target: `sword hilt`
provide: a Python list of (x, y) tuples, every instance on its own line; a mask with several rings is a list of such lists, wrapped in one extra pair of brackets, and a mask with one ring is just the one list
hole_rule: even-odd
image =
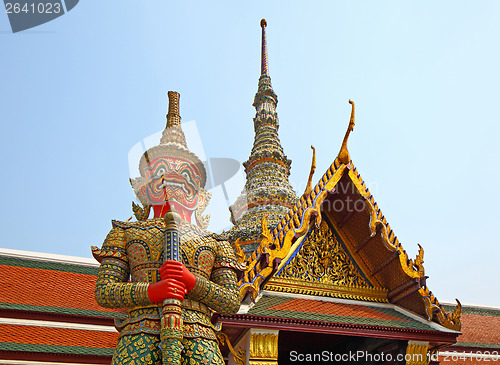
[[(160, 338), (162, 343), (162, 363), (165, 365), (177, 365), (181, 363), (181, 358), (183, 331), (183, 327), (181, 301), (174, 299), (165, 299), (163, 303)], [(164, 215), (164, 220), (166, 224), (165, 229), (165, 239), (164, 254), (165, 260), (173, 260), (181, 262), (180, 246), (180, 237), (178, 227), (178, 223), (181, 219), (180, 215), (172, 208)]]
[(173, 260), (181, 262), (180, 249), (180, 240), (178, 228), (178, 223), (181, 219), (180, 215), (172, 208), (164, 215), (164, 220), (166, 224), (165, 233), (165, 245), (164, 250), (165, 260)]

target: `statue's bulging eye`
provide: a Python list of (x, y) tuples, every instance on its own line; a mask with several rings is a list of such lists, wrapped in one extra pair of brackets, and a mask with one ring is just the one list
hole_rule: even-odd
[(189, 174), (187, 174), (189, 173), (185, 171), (180, 174), (187, 180), (191, 179), (190, 178)]
[(161, 176), (165, 174), (166, 173), (166, 169), (162, 167), (158, 169), (156, 174), (157, 176)]

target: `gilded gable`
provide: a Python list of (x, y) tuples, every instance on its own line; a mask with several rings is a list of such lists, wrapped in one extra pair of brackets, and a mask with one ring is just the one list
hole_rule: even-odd
[(324, 284), (331, 284), (345, 286), (351, 286), (372, 287), (363, 276), (360, 271), (343, 248), (337, 235), (332, 232), (324, 220), (318, 229), (314, 227), (298, 252), (290, 261), (279, 273), (276, 277), (301, 279), (309, 282), (318, 282)]
[(299, 246), (295, 248), (295, 252), (291, 255), (266, 286), (266, 289), (271, 290), (307, 294), (331, 296), (344, 298), (382, 301), (386, 301), (386, 290), (374, 287), (365, 276), (361, 270), (346, 250), (338, 234), (337, 235), (324, 219), (318, 229), (314, 225)]

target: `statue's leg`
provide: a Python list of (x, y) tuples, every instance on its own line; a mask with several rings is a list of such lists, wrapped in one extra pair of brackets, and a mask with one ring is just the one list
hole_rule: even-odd
[(192, 365), (196, 364), (205, 365), (224, 365), (224, 361), (217, 342), (211, 340), (200, 338), (184, 338), (183, 343), (184, 348), (182, 354), (182, 358), (181, 365)]
[(161, 351), (159, 346), (160, 342), (159, 336), (157, 336), (140, 333), (136, 335), (127, 335), (120, 338), (117, 345), (111, 364), (114, 365), (140, 365), (144, 364), (155, 365), (161, 365)]

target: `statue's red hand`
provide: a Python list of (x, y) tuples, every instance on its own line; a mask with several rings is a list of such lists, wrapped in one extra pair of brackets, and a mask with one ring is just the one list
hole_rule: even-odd
[(181, 262), (171, 260), (167, 260), (159, 270), (160, 274), (162, 280), (169, 279), (175, 279), (183, 283), (188, 291), (192, 290), (194, 288), (196, 281), (195, 275), (190, 272)]
[(166, 279), (155, 283), (150, 284), (148, 288), (148, 296), (152, 303), (163, 302), (164, 299), (177, 299), (181, 301), (183, 300), (185, 295), (187, 292), (185, 285), (181, 281), (174, 279)]

